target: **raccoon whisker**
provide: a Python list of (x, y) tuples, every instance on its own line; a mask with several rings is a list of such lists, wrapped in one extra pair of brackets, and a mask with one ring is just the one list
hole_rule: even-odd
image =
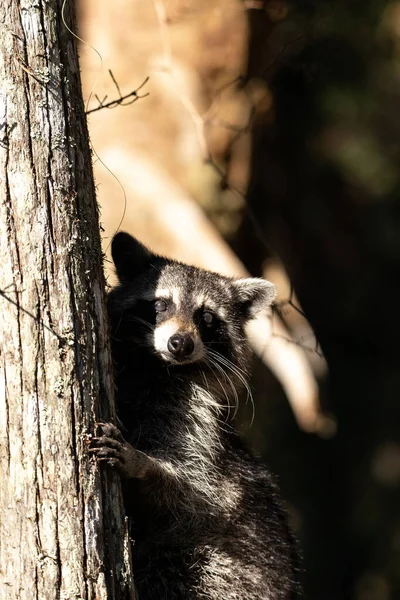
[[(213, 375), (217, 380), (219, 385), (223, 391), (225, 396), (227, 400), (227, 404), (221, 404), (219, 401), (216, 412), (218, 412), (220, 408), (224, 409), (224, 408), (228, 409), (228, 413), (227, 417), (223, 420), (219, 419), (216, 415), (216, 419), (221, 425), (223, 430), (229, 433), (229, 430), (224, 427), (230, 419), (230, 411), (232, 407), (229, 401), (229, 397), (228, 397), (224, 388), (220, 380), (217, 375), (213, 374)], [(212, 393), (210, 389), (208, 380), (206, 375), (203, 369), (200, 369), (203, 379), (205, 383), (205, 387), (207, 388), (207, 393), (212, 397)], [(209, 369), (213, 372), (212, 366), (209, 360), (205, 358), (204, 362)], [(215, 388), (214, 393), (215, 395)]]
[(217, 352), (212, 350), (208, 349), (208, 353), (212, 355), (216, 361), (223, 365), (233, 373), (242, 383), (246, 390), (247, 394), (247, 398), (246, 402), (250, 400), (252, 408), (252, 417), (250, 423), (250, 428), (254, 422), (255, 414), (255, 406), (254, 401), (250, 387), (243, 373), (245, 373), (235, 365), (228, 359)]
[[(140, 348), (149, 349), (149, 345), (144, 342), (144, 341), (136, 339), (137, 338), (131, 338), (130, 342), (132, 343), (132, 347), (128, 350), (130, 353), (135, 353), (138, 348)], [(155, 355), (157, 354), (155, 353), (154, 353)]]
[[(248, 338), (245, 336), (243, 337), (239, 335), (237, 335), (236, 334), (235, 339), (237, 342), (247, 342), (248, 344)], [(226, 342), (222, 341), (213, 340), (213, 346), (216, 345), (226, 346)]]
[[(228, 414), (228, 419), (230, 419), (230, 411), (231, 407), (229, 402), (229, 398), (226, 391), (224, 385), (216, 373), (215, 375), (216, 379), (221, 389), (222, 390), (227, 402)], [(226, 375), (225, 374), (222, 368), (216, 362), (209, 358), (208, 358), (207, 362), (211, 370), (213, 370), (213, 365), (217, 371), (224, 375)]]
[(210, 393), (209, 384), (205, 373), (204, 370), (199, 367), (200, 372), (206, 388), (207, 388), (208, 393)]
[(215, 356), (215, 360), (219, 361), (221, 365), (223, 365), (233, 373), (241, 381), (245, 388), (249, 396), (250, 394), (251, 396), (251, 391), (248, 383), (245, 377), (241, 371), (230, 361), (224, 357), (223, 358), (220, 354), (219, 357)]
[(224, 375), (226, 379), (229, 383), (233, 393), (234, 397), (234, 410), (233, 417), (234, 419), (237, 415), (239, 408), (239, 396), (235, 385), (232, 379), (224, 369), (223, 366), (219, 365), (218, 362), (215, 364), (218, 364), (219, 368)]
[[(208, 356), (207, 363), (212, 371), (213, 365), (229, 382), (232, 389), (237, 400), (238, 399), (236, 390), (233, 385), (231, 381), (221, 366), (215, 361)], [(218, 382), (223, 392), (227, 402), (226, 408), (228, 409), (227, 420), (231, 420), (230, 412), (233, 407), (230, 403), (228, 395), (223, 384), (217, 375), (215, 374), (216, 379)], [(235, 409), (234, 416), (237, 414), (236, 405), (234, 407)]]
[(139, 430), (136, 438), (134, 443), (137, 444), (138, 444), (141, 438), (142, 432), (142, 427), (140, 423), (139, 425)]
[[(246, 379), (247, 377), (247, 372), (242, 369), (237, 365), (235, 364), (226, 357), (220, 354), (219, 352), (211, 350), (211, 352), (214, 352), (221, 359), (227, 363), (229, 363), (230, 367), (239, 373)], [(216, 355), (215, 358), (217, 358)]]
[(221, 383), (217, 376), (217, 379), (221, 386), (227, 399), (229, 412), (228, 418), (231, 420), (230, 415), (230, 408), (234, 408), (233, 418), (235, 418), (237, 414), (239, 406), (239, 399), (237, 391), (231, 379), (219, 363), (213, 360), (209, 355), (207, 359), (210, 365), (210, 369), (212, 364), (222, 374), (229, 384), (232, 390), (234, 397), (234, 401), (235, 399), (234, 405), (230, 404), (229, 399), (224, 388)]
[[(122, 321), (123, 315), (123, 314), (122, 312), (118, 323), (116, 327), (114, 332), (117, 333)], [(116, 339), (115, 337), (114, 339)]]
[(152, 263), (150, 265), (156, 272), (160, 274), (162, 273), (161, 269), (157, 267), (157, 266)]
[(141, 324), (142, 325), (143, 325), (152, 332), (154, 332), (155, 328), (155, 326), (143, 319), (139, 317), (130, 315), (131, 316), (126, 317), (126, 319), (125, 320), (129, 322), (136, 322)]
[(112, 335), (111, 334), (110, 339), (115, 341), (118, 342), (123, 342), (122, 338), (119, 338), (114, 335)]
[(241, 369), (231, 361), (227, 358), (214, 350), (208, 349), (208, 353), (212, 355), (217, 361), (226, 366), (236, 374), (244, 384), (246, 387), (247, 381), (246, 377), (248, 373)]

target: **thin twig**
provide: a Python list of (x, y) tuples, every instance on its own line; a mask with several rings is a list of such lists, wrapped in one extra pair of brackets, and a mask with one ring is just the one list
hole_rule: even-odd
[[(138, 93), (144, 86), (148, 82), (149, 78), (148, 76), (137, 89), (122, 97), (119, 86), (111, 70), (109, 70), (109, 74), (113, 81), (119, 94), (119, 98), (115, 100), (109, 101), (108, 103), (104, 103), (107, 97), (106, 95), (102, 101), (100, 99), (96, 94), (95, 96), (100, 106), (86, 111), (86, 115), (105, 109), (111, 109), (117, 106), (127, 106), (132, 104), (138, 100), (149, 96), (149, 93), (138, 95)], [(124, 101), (128, 99), (134, 97), (129, 103)]]
[(301, 35), (296, 38), (286, 43), (281, 49), (275, 56), (266, 68), (263, 70), (262, 75), (266, 75), (267, 72), (275, 66), (285, 53), (289, 47), (300, 41), (305, 39), (305, 35)]

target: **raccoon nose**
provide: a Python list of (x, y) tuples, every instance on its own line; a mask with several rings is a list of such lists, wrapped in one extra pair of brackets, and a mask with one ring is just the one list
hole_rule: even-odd
[(192, 354), (194, 348), (194, 344), (193, 340), (189, 334), (175, 334), (169, 338), (167, 345), (168, 349), (174, 356), (179, 357), (186, 357)]

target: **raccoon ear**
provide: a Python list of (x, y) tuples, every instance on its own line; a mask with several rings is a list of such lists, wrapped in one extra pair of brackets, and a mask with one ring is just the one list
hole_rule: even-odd
[(252, 318), (272, 304), (276, 296), (276, 290), (274, 284), (266, 280), (259, 278), (247, 278), (245, 279), (240, 279), (233, 282), (240, 303), (245, 307), (248, 317)]
[(120, 282), (126, 282), (131, 280), (146, 267), (155, 256), (143, 245), (135, 238), (126, 232), (119, 232), (113, 237), (111, 249), (112, 256)]

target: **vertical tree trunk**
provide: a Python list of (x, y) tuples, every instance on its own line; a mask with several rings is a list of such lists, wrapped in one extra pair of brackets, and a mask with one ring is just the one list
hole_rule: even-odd
[[(62, 0), (1, 0), (0, 6), (0, 398), (0, 598), (10, 600), (71, 598), (132, 598), (128, 540), (123, 517), (119, 484), (112, 474), (101, 474), (85, 452), (85, 435), (93, 428), (95, 420), (113, 418), (107, 407), (113, 391), (104, 302), (104, 289), (98, 220), (75, 40), (62, 21)], [(72, 2), (67, 1), (64, 13), (66, 23), (73, 29)]]

